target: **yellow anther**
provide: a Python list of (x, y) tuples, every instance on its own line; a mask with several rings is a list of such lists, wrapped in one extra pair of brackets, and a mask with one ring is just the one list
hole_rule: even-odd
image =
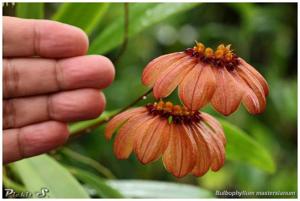
[(157, 110), (162, 110), (164, 107), (164, 102), (163, 101), (159, 101), (159, 102), (156, 107)]
[(175, 105), (174, 107), (173, 105), (173, 114), (176, 115), (181, 115), (182, 113), (181, 107), (179, 105)]
[(165, 105), (164, 110), (168, 112), (172, 112), (173, 106), (173, 104), (172, 103), (168, 101), (168, 102), (165, 103)]
[(233, 54), (229, 52), (230, 53), (226, 53), (225, 58), (226, 61), (231, 61), (233, 57)]
[(225, 49), (225, 45), (224, 44), (220, 44), (217, 48), (217, 50), (224, 50)]
[(231, 49), (231, 44), (228, 44), (226, 47), (227, 50), (230, 51), (231, 51), (230, 47)]
[(185, 111), (189, 110), (188, 109), (186, 106), (182, 106), (182, 110)]
[(194, 51), (198, 52), (199, 53), (203, 53), (205, 48), (204, 44), (198, 42), (197, 42), (195, 47), (194, 45)]
[(223, 58), (224, 54), (224, 49), (217, 49), (215, 53), (215, 58), (219, 59)]
[(191, 113), (187, 110), (184, 110), (183, 113), (184, 116), (189, 116), (190, 114)]
[(182, 106), (182, 113), (184, 116), (188, 116), (190, 113), (188, 110), (188, 108), (184, 106)]
[(209, 48), (206, 48), (204, 53), (207, 58), (209, 58), (213, 57), (214, 51), (213, 53), (213, 49), (208, 47)]

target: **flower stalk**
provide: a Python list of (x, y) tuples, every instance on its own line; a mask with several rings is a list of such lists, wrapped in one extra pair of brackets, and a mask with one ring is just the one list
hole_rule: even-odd
[(106, 123), (112, 119), (112, 118), (130, 108), (134, 106), (140, 101), (144, 99), (148, 95), (152, 92), (152, 89), (150, 89), (144, 93), (125, 107), (118, 111), (109, 112), (105, 112), (95, 119), (84, 121), (79, 122), (72, 124), (69, 125), (69, 131), (71, 135), (70, 138), (70, 140), (76, 137), (78, 137), (89, 132), (93, 129), (98, 127)]

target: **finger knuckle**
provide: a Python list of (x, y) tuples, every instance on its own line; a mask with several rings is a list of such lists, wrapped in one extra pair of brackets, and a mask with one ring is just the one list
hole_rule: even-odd
[(4, 117), (3, 126), (5, 128), (12, 128), (16, 127), (16, 111), (15, 104), (13, 99), (9, 100), (7, 100), (3, 101), (3, 119)]
[(4, 80), (3, 78), (4, 85), (3, 94), (4, 92), (4, 97), (12, 97), (16, 95), (18, 93), (19, 89), (20, 76), (18, 71), (13, 62), (14, 61), (8, 60), (10, 59), (5, 59), (4, 61), (3, 70)]

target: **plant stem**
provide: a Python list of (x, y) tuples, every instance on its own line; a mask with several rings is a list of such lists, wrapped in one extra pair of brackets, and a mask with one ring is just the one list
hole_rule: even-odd
[(117, 64), (120, 60), (126, 49), (128, 44), (128, 37), (129, 21), (129, 8), (128, 3), (124, 3), (124, 32), (123, 43), (116, 58), (114, 62), (114, 64)]
[(107, 115), (103, 118), (102, 119), (100, 115), (100, 118), (98, 118), (102, 120), (98, 121), (89, 120), (92, 121), (94, 121), (85, 125), (88, 125), (85, 127), (73, 129), (75, 130), (72, 132), (71, 133), (70, 139), (72, 139), (86, 133), (92, 129), (99, 127), (101, 125), (106, 123), (114, 117), (119, 114), (130, 108), (146, 97), (148, 94), (152, 92), (152, 88), (151, 88), (128, 105), (119, 111), (117, 112), (112, 113), (111, 115)]
[(111, 116), (107, 121), (108, 121), (115, 116), (120, 113), (125, 111), (126, 110), (130, 108), (136, 104), (150, 93), (152, 92), (152, 88), (151, 88), (142, 95), (135, 100), (124, 108), (122, 109), (117, 113)]

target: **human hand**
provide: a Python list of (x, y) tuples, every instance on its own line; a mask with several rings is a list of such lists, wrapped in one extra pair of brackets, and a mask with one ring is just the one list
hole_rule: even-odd
[(3, 17), (3, 99), (3, 162), (8, 163), (13, 161), (47, 152), (63, 144), (67, 139), (69, 134), (66, 122), (95, 118), (101, 114), (105, 106), (105, 97), (99, 90), (108, 86), (114, 79), (114, 68), (110, 60), (102, 56), (95, 55), (85, 56), (88, 48), (88, 39), (84, 32), (77, 28), (72, 26), (52, 21), (44, 20), (31, 20), (9, 17)]

